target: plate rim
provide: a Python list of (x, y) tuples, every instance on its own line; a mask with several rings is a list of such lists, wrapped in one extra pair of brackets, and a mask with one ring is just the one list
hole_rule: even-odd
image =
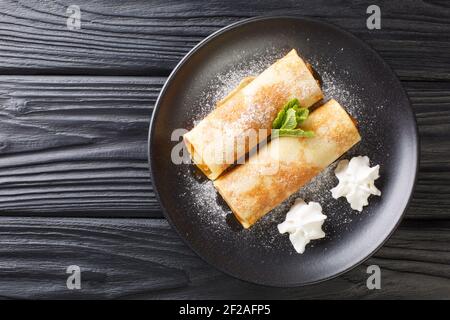
[[(374, 48), (367, 43), (350, 32), (329, 22), (325, 22), (321, 20), (307, 17), (291, 15), (264, 15), (244, 19), (237, 21), (217, 30), (202, 40), (191, 49), (177, 64), (173, 69), (167, 78), (159, 94), (154, 106), (149, 126), (147, 145), (147, 157), (149, 168), (151, 181), (153, 189), (164, 216), (171, 227), (179, 236), (186, 245), (191, 250), (203, 261), (227, 275), (245, 282), (275, 288), (285, 288), (302, 287), (320, 283), (336, 278), (352, 270), (365, 262), (383, 247), (400, 225), (411, 202), (417, 181), (420, 164), (420, 142), (416, 116), (411, 104), (411, 101), (397, 74), (393, 70)], [(409, 195), (405, 205), (397, 221), (392, 227), (387, 236), (382, 240), (378, 246), (359, 260), (331, 275), (314, 281), (306, 281), (298, 283), (282, 283), (276, 284), (242, 278), (224, 269), (220, 265), (210, 261), (203, 257), (180, 232), (175, 225), (162, 202), (155, 180), (155, 169), (151, 151), (152, 139), (154, 135), (156, 118), (159, 111), (162, 98), (181, 67), (201, 48), (212, 40), (229, 31), (251, 23), (269, 20), (279, 20), (282, 19), (290, 19), (321, 24), (345, 34), (373, 53), (377, 60), (383, 64), (391, 73), (396, 81), (400, 84), (401, 91), (408, 102), (408, 106), (412, 117), (413, 131), (412, 140), (413, 150), (416, 155), (413, 159), (414, 173), (414, 179), (409, 191)]]

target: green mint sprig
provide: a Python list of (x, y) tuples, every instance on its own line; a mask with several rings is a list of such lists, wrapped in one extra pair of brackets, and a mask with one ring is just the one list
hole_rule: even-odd
[(276, 138), (281, 136), (300, 137), (314, 137), (314, 131), (306, 131), (297, 127), (300, 125), (306, 120), (309, 115), (308, 109), (300, 107), (298, 99), (294, 98), (286, 103), (273, 122), (272, 127), (273, 131), (272, 136)]

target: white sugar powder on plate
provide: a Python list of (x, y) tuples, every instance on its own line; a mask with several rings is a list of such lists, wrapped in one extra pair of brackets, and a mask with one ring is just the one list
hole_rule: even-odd
[[(230, 92), (237, 87), (241, 80), (250, 76), (256, 76), (258, 75), (277, 60), (283, 56), (283, 54), (274, 50), (267, 49), (264, 54), (248, 62), (242, 62), (233, 66), (233, 68), (217, 76), (212, 82), (208, 84), (208, 89), (203, 92), (198, 101), (198, 105), (201, 109), (193, 108), (194, 113), (191, 117), (197, 121), (202, 119), (213, 110), (217, 102), (225, 97)], [(243, 53), (242, 61), (247, 61)]]
[[(343, 230), (356, 217), (347, 204), (343, 201), (332, 199), (330, 190), (337, 182), (334, 173), (335, 163), (324, 170), (310, 182), (262, 218), (249, 229), (237, 233), (236, 238), (250, 245), (279, 250), (291, 250), (290, 246), (286, 246), (286, 237), (279, 234), (276, 225), (281, 222), (295, 199), (299, 197), (308, 202), (313, 201), (319, 202), (323, 208), (323, 213), (328, 216), (323, 228), (327, 235), (325, 239), (338, 239), (340, 235), (335, 229)], [(230, 232), (232, 228), (227, 221), (232, 213), (217, 193), (211, 181), (204, 179), (197, 179), (188, 164), (184, 165), (180, 173), (188, 186), (189, 191), (182, 195), (188, 201), (192, 202), (196, 210), (191, 214), (196, 214), (202, 223), (213, 229), (217, 234)], [(218, 75), (199, 98), (197, 108), (193, 108), (192, 118), (196, 121), (200, 120), (213, 110), (215, 104), (237, 86), (243, 78), (257, 75), (283, 55), (270, 49), (265, 54), (247, 63), (242, 63), (223, 73)], [(363, 102), (358, 96), (361, 88), (351, 88), (332, 72), (317, 70), (322, 78), (322, 87), (325, 97), (324, 101), (334, 98), (350, 113), (368, 133), (373, 127), (371, 119), (366, 119), (361, 111)], [(316, 64), (313, 58), (310, 62), (314, 68)], [(330, 66), (320, 66), (325, 69), (334, 69)], [(322, 239), (315, 243), (319, 243), (326, 240)], [(374, 144), (381, 143), (375, 140)]]

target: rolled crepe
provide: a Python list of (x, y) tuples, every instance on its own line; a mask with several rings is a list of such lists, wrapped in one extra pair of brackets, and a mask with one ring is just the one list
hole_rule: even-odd
[(287, 55), (276, 62), (255, 78), (247, 78), (223, 100), (219, 101), (216, 108), (190, 131), (184, 135), (184, 140), (188, 150), (194, 162), (205, 174), (209, 178), (214, 180), (231, 165), (268, 136), (274, 119), (285, 103), (293, 98), (297, 98), (303, 107), (308, 107), (323, 98), (321, 89), (308, 67), (298, 55), (296, 51), (292, 49)]
[(282, 137), (273, 139), (250, 158), (247, 163), (237, 166), (214, 181), (214, 185), (242, 225), (247, 228), (298, 190), (325, 168), (341, 156), (361, 139), (353, 120), (336, 100), (331, 100), (313, 112), (301, 127), (306, 130), (312, 130), (315, 134), (313, 138)]

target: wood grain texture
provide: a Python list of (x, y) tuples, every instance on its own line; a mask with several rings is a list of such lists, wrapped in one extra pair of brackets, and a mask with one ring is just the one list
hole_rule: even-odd
[(0, 192), (0, 211), (4, 214), (18, 214), (63, 215), (68, 212), (72, 215), (88, 215), (93, 212), (102, 216), (162, 216), (151, 186), (147, 161), (147, 133), (153, 105), (164, 79), (158, 78), (46, 77), (20, 77), (8, 76), (0, 78)]
[[(153, 219), (110, 219), (0, 218), (0, 298), (121, 298), (184, 299), (229, 299), (250, 298), (254, 299), (309, 298), (450, 298), (450, 221), (405, 222), (382, 249), (364, 264), (336, 279), (321, 284), (300, 288), (271, 288), (251, 284), (229, 277), (206, 264), (181, 242), (165, 220)], [(375, 263), (381, 267), (381, 290), (368, 290), (366, 286), (366, 267)], [(66, 268), (70, 265), (78, 265), (81, 269), (81, 290), (67, 290), (66, 285)]]
[[(450, 298), (450, 54), (450, 2), (438, 0), (377, 1), (382, 13), (382, 30), (366, 29), (366, 9), (373, 1), (249, 1), (101, 0), (33, 0), (27, 1), (1, 0), (0, 8), (0, 298), (111, 298), (196, 299), (407, 298)], [(405, 220), (384, 247), (364, 264), (336, 279), (309, 287), (284, 289), (263, 287), (236, 280), (207, 265), (189, 249), (163, 219), (151, 185), (147, 162), (147, 130), (152, 109), (165, 78), (184, 54), (205, 37), (224, 26), (247, 17), (267, 15), (292, 15), (316, 18), (339, 26), (353, 33), (374, 47), (402, 79), (411, 100), (418, 121), (422, 152), (418, 183)], [(382, 271), (382, 290), (369, 291), (366, 286), (366, 266), (378, 264)], [(66, 267), (75, 264), (82, 269), (82, 291), (66, 289)], [(67, 7), (74, 4), (81, 6), (81, 30), (71, 31), (66, 28)], [(84, 217), (150, 217), (154, 219), (104, 219), (66, 218), (71, 216)], [(31, 217), (6, 217), (14, 215)]]
[(450, 98), (450, 82), (437, 82), (433, 83), (415, 82), (402, 82), (410, 98), (416, 117), (418, 125), (421, 148), (420, 166), (418, 175), (418, 179), (412, 201), (406, 215), (407, 218), (427, 218), (446, 219), (450, 218)]
[[(165, 78), (157, 77), (65, 77), (33, 76), (0, 76), (0, 205), (0, 215), (103, 216), (162, 216), (152, 188), (147, 165), (147, 132), (153, 105)], [(407, 218), (450, 219), (450, 82), (404, 82), (417, 117), (421, 139), (422, 155), (418, 183)]]
[(196, 44), (205, 37), (222, 27), (248, 17), (266, 15), (290, 15), (310, 17), (335, 24), (353, 33), (373, 46), (394, 69), (402, 79), (450, 80), (450, 38), (445, 36), (450, 33), (450, 2), (434, 0), (404, 0), (400, 6), (396, 1), (380, 0), (375, 3), (381, 7), (382, 19), (382, 30), (367, 30), (366, 25), (366, 10), (372, 1), (359, 1), (351, 3), (347, 1), (272, 1), (268, 0), (248, 1), (243, 0), (223, 1), (138, 0), (125, 2), (120, 0), (80, 0), (76, 2), (81, 9), (81, 30), (71, 31), (66, 27), (67, 6), (75, 4), (72, 0), (32, 0), (28, 1), (4, 0), (0, 2), (0, 74), (149, 75), (167, 75), (181, 58)]

